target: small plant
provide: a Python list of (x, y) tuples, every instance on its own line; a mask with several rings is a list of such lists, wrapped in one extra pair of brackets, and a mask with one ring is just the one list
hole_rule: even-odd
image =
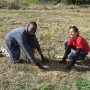
[[(41, 41), (45, 41), (41, 44), (43, 44), (42, 47), (46, 50), (44, 50), (47, 54), (49, 58), (55, 58), (58, 54), (62, 48), (60, 47), (57, 47), (57, 45), (61, 46), (59, 45), (63, 42), (60, 42), (61, 40), (60, 36), (61, 38), (61, 32), (60, 32), (58, 27), (60, 26), (56, 23), (52, 23), (52, 25), (50, 25), (50, 28), (46, 28), (46, 30), (45, 30), (43, 35), (42, 33), (42, 36), (40, 38)], [(62, 53), (62, 52), (61, 51), (61, 53)]]

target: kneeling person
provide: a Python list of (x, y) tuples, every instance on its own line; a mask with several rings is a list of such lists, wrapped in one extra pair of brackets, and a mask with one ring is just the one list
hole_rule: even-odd
[(46, 59), (45, 60), (41, 50), (40, 46), (35, 34), (37, 29), (37, 25), (36, 22), (31, 22), (27, 25), (29, 26), (16, 28), (7, 33), (6, 38), (5, 36), (5, 41), (7, 49), (8, 54), (9, 52), (10, 57), (9, 57), (12, 62), (17, 63), (20, 58), (20, 49), (22, 49), (25, 54), (30, 61), (30, 62), (34, 62), (39, 68), (43, 69), (44, 67), (38, 62), (36, 60), (34, 56), (34, 53), (32, 52), (32, 48), (36, 48), (40, 55), (42, 60), (42, 62), (48, 62)]
[[(78, 28), (75, 26), (71, 26), (70, 29), (70, 36), (69, 40), (64, 42), (65, 47), (65, 51), (64, 55), (62, 59), (63, 60), (58, 63), (61, 64), (65, 64), (66, 62), (66, 58), (68, 58), (72, 60), (71, 64), (66, 68), (70, 70), (72, 67), (73, 67), (76, 62), (77, 59), (78, 61), (78, 58), (82, 57), (80, 58), (85, 58), (85, 56), (89, 53), (90, 49), (88, 42), (81, 36), (79, 34)], [(75, 50), (75, 52), (71, 52), (71, 49)]]

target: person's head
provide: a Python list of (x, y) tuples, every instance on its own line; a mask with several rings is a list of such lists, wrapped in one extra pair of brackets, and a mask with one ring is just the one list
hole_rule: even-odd
[(69, 28), (71, 37), (76, 38), (76, 37), (79, 33), (78, 28), (76, 26), (72, 26)]
[(30, 35), (34, 35), (37, 29), (37, 25), (36, 22), (30, 22), (27, 27), (27, 29), (30, 34)]

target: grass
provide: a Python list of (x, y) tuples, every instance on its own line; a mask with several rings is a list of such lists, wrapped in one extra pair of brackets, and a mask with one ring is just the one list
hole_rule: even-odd
[[(86, 64), (79, 64), (81, 65), (76, 64), (76, 65), (72, 71), (66, 71), (65, 68), (68, 65), (59, 65), (58, 62), (62, 58), (57, 58), (63, 55), (64, 51), (63, 41), (66, 40), (69, 36), (68, 28), (72, 25), (76, 25), (79, 29), (81, 35), (83, 35), (88, 41), (90, 45), (90, 38), (89, 40), (90, 34), (89, 36), (90, 30), (89, 31), (90, 25), (90, 18), (89, 20), (90, 12), (90, 7), (86, 8), (82, 8), (73, 6), (65, 6), (61, 5), (51, 6), (46, 5), (44, 6), (40, 6), (36, 5), (35, 7), (37, 7), (37, 10), (33, 10), (33, 8), (34, 6), (29, 7), (29, 9), (25, 10), (5, 10), (1, 9), (0, 12), (0, 47), (3, 46), (4, 46), (4, 38), (7, 32), (14, 28), (21, 26), (26, 26), (29, 22), (33, 20), (35, 21), (39, 20), (38, 21), (39, 26), (36, 34), (41, 46), (43, 52), (45, 56), (49, 59), (50, 63), (50, 64), (44, 66), (48, 67), (48, 70), (46, 71), (42, 71), (38, 69), (35, 65), (31, 64), (24, 63), (22, 64), (12, 64), (8, 59), (4, 57), (0, 58), (0, 89), (3, 90), (83, 90), (83, 87), (85, 90), (89, 90), (90, 86), (89, 82), (90, 80), (90, 59), (89, 61), (88, 59)], [(36, 57), (40, 58), (38, 54), (39, 53), (36, 53)], [(21, 58), (25, 59), (25, 58), (22, 54)], [(44, 9), (43, 7), (49, 8), (47, 9), (49, 10)], [(88, 56), (89, 58), (90, 56), (90, 52)], [(82, 75), (82, 79), (77, 77), (81, 77)]]
[(76, 82), (77, 90), (89, 90), (90, 88), (90, 81), (82, 78), (78, 78), (77, 80), (76, 78)]

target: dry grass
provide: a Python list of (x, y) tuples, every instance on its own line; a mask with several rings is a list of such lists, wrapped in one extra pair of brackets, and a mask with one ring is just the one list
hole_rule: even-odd
[[(38, 20), (39, 25), (37, 33), (36, 33), (43, 51), (44, 55), (49, 58), (50, 62), (50, 64), (44, 66), (48, 67), (49, 68), (45, 71), (42, 71), (37, 68), (36, 66), (28, 64), (17, 64), (15, 65), (10, 62), (7, 58), (4, 57), (0, 58), (0, 78), (1, 84), (0, 82), (1, 90), (6, 90), (6, 88), (8, 88), (7, 90), (23, 90), (20, 88), (23, 88), (27, 90), (26, 87), (30, 88), (28, 89), (31, 90), (36, 90), (34, 89), (40, 87), (40, 85), (48, 83), (54, 83), (53, 86), (55, 83), (62, 82), (68, 80), (71, 82), (69, 86), (71, 87), (69, 88), (75, 88), (73, 83), (72, 83), (74, 79), (82, 74), (85, 79), (87, 75), (87, 79), (90, 80), (90, 79), (87, 73), (88, 72), (90, 71), (90, 63), (89, 59), (87, 62), (89, 63), (78, 65), (77, 63), (76, 65), (72, 71), (66, 71), (65, 68), (70, 62), (69, 61), (67, 65), (59, 65), (58, 62), (62, 58), (56, 59), (61, 56), (62, 56), (64, 52), (63, 41), (67, 39), (69, 35), (67, 34), (69, 33), (68, 30), (69, 26), (74, 25), (75, 25), (79, 28), (80, 32), (81, 36), (82, 34), (88, 41), (90, 45), (90, 36), (89, 38), (90, 32), (90, 12), (90, 8), (79, 8), (71, 6), (72, 7), (60, 7), (60, 9), (56, 10), (0, 10), (0, 46), (4, 46), (4, 38), (6, 33), (12, 29), (23, 25), (27, 25), (30, 21), (34, 20), (34, 21)], [(64, 90), (59, 88), (62, 88), (60, 87), (56, 90)], [(41, 26), (47, 28), (40, 28)], [(38, 57), (37, 53), (36, 56), (37, 57)], [(86, 76), (84, 75), (85, 73), (86, 75)], [(40, 90), (42, 89), (37, 89)]]

